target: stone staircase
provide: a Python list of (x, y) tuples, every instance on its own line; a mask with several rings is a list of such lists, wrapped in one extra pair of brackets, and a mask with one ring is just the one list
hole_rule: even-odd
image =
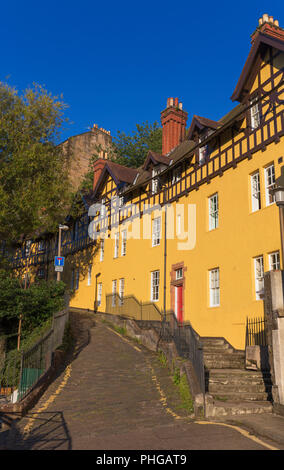
[(213, 397), (213, 413), (216, 417), (220, 416), (253, 413), (263, 413), (272, 411), (272, 405), (270, 400), (272, 399), (271, 391), (272, 385), (269, 371), (249, 370), (245, 369), (245, 352), (236, 350), (223, 338), (199, 338), (202, 342), (205, 368), (205, 374), (206, 392)]

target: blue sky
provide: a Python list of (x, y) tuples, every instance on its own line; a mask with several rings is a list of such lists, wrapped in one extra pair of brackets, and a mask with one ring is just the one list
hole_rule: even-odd
[(236, 105), (230, 100), (250, 48), (250, 36), (258, 24), (258, 18), (265, 12), (279, 20), (280, 26), (284, 27), (284, 1), (269, 2), (260, 0), (229, 2), (207, 1), (201, 2), (156, 0), (139, 2), (131, 1), (50, 0), (46, 2), (13, 0), (1, 4), (1, 24), (0, 33), (1, 55), (1, 79), (21, 90), (35, 82), (43, 85), (54, 95), (63, 95), (63, 100), (69, 105), (66, 114), (70, 121), (60, 140), (85, 131), (94, 123), (116, 134), (117, 130), (132, 132), (136, 123), (160, 121), (160, 111), (165, 108), (167, 97), (178, 97), (188, 114), (188, 126), (194, 113), (213, 119), (219, 119)]

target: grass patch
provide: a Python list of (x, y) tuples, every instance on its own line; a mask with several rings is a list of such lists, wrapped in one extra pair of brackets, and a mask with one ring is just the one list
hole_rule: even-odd
[(120, 334), (125, 336), (126, 334), (127, 336), (127, 332), (126, 328), (118, 326), (111, 322), (107, 320), (103, 319), (101, 319), (101, 322), (107, 325), (113, 329)]
[[(179, 367), (175, 367), (172, 377), (173, 382), (177, 388), (181, 399), (181, 405), (177, 408), (184, 409), (191, 414), (194, 410), (194, 406), (193, 401), (188, 384), (187, 379), (185, 374), (181, 375)], [(162, 350), (158, 350), (158, 359), (163, 367), (168, 367), (168, 362), (166, 357)]]
[(178, 388), (182, 403), (180, 406), (180, 408), (184, 409), (191, 413), (194, 411), (194, 407), (192, 397), (189, 388), (186, 376), (185, 374), (181, 375), (180, 374), (180, 369), (176, 368), (173, 375), (173, 381), (174, 383), (177, 387)]
[(158, 359), (161, 364), (163, 367), (167, 367), (167, 359), (164, 353), (162, 352), (164, 351), (159, 350), (158, 353)]
[(126, 328), (117, 326), (118, 325), (113, 325), (114, 330), (122, 335), (127, 335), (127, 331)]

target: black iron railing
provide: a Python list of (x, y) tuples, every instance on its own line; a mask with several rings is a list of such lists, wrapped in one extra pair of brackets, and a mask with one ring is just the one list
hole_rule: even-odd
[(0, 396), (5, 397), (14, 402), (18, 401), (25, 397), (52, 365), (53, 353), (62, 343), (66, 324), (69, 318), (69, 310), (67, 309), (54, 315), (51, 329), (32, 347), (25, 351), (19, 351), (15, 350), (11, 351), (5, 356), (0, 364)]
[(266, 322), (264, 318), (247, 318), (246, 323), (246, 346), (267, 346), (267, 331)]
[(186, 358), (190, 360), (195, 372), (195, 374), (199, 384), (201, 393), (205, 394), (205, 374), (203, 352), (203, 346), (197, 334), (189, 323), (179, 323), (175, 315), (173, 313), (170, 323), (171, 327), (170, 328), (172, 335), (174, 341), (178, 352), (180, 356)]

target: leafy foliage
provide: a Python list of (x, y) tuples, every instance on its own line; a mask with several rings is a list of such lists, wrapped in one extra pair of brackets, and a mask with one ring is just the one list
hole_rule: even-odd
[(118, 163), (130, 167), (137, 168), (143, 164), (147, 156), (149, 149), (160, 154), (162, 150), (162, 130), (156, 121), (152, 125), (147, 121), (141, 124), (136, 124), (136, 131), (133, 131), (131, 135), (127, 135), (123, 132), (118, 131), (118, 136), (114, 139), (114, 143), (117, 156), (116, 161)]
[(31, 236), (38, 231), (55, 231), (70, 202), (72, 194), (69, 183), (67, 162), (60, 148), (57, 144), (61, 128), (66, 120), (63, 115), (66, 106), (58, 97), (54, 97), (38, 84), (24, 91), (20, 96), (17, 91), (6, 84), (0, 82), (0, 198), (1, 202), (0, 211), (0, 239), (10, 241), (17, 241)]
[(64, 305), (65, 284), (63, 282), (49, 281), (40, 281), (33, 284), (27, 289), (23, 289), (20, 280), (12, 275), (7, 275), (6, 271), (0, 271), (0, 324), (6, 333), (10, 333), (13, 326), (17, 325), (18, 318), (22, 315), (23, 319), (23, 336), (28, 335), (36, 328), (42, 325), (56, 312), (62, 309)]
[[(124, 166), (135, 168), (137, 168), (143, 164), (150, 149), (151, 150), (157, 153), (162, 153), (162, 130), (156, 121), (152, 125), (147, 121), (141, 124), (136, 124), (136, 130), (129, 135), (124, 132), (118, 131), (117, 136), (113, 138), (113, 144), (106, 149), (108, 157), (108, 159)], [(81, 189), (91, 190), (93, 186), (93, 166), (96, 160), (100, 158), (102, 148), (99, 144), (95, 149), (95, 153), (90, 157), (88, 170), (81, 184)]]

